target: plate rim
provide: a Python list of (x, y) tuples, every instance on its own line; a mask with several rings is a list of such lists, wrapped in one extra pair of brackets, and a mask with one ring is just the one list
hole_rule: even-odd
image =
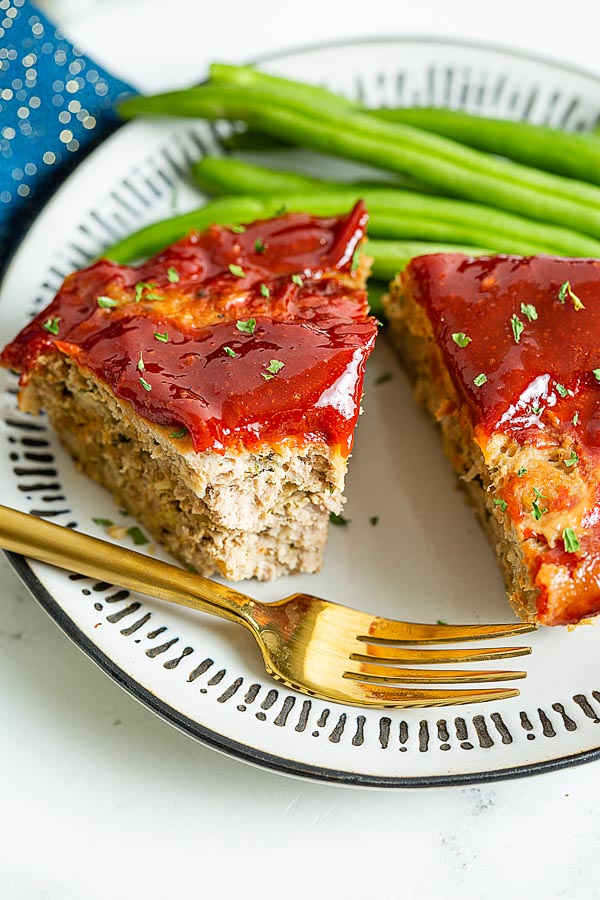
[[(230, 757), (258, 767), (292, 777), (341, 786), (380, 789), (430, 788), (474, 785), (524, 777), (583, 764), (600, 759), (600, 747), (561, 757), (492, 770), (442, 775), (410, 776), (388, 776), (357, 773), (296, 761), (243, 744), (197, 722), (161, 700), (121, 668), (91, 640), (65, 612), (39, 579), (25, 556), (13, 552), (3, 551), (10, 565), (33, 597), (67, 637), (115, 683), (146, 708), (175, 728), (203, 744)], [(600, 86), (600, 75), (580, 66), (565, 63), (543, 55), (482, 41), (417, 34), (358, 37), (312, 43), (272, 52), (255, 57), (246, 64), (257, 65), (303, 54), (351, 46), (384, 43), (390, 44), (429, 43), (447, 47), (479, 50), (548, 66), (556, 70), (586, 78)], [(46, 198), (36, 213), (34, 223), (62, 188), (83, 165), (91, 164), (94, 157), (123, 128), (136, 123), (123, 123), (104, 141), (90, 152)], [(0, 279), (1, 288), (27, 236), (25, 232), (6, 257)]]

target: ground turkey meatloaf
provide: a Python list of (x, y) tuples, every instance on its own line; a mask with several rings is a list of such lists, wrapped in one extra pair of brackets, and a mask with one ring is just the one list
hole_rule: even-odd
[(331, 514), (342, 510), (344, 478), (360, 406), (365, 363), (374, 345), (378, 323), (368, 316), (364, 262), (358, 261), (368, 215), (361, 202), (347, 216), (321, 219), (294, 213), (244, 226), (216, 227), (191, 234), (142, 265), (128, 268), (103, 260), (68, 277), (53, 302), (24, 329), (2, 354), (2, 364), (21, 373), (20, 408), (35, 414), (44, 408), (62, 442), (88, 475), (105, 485), (154, 537), (184, 563), (204, 574), (220, 573), (235, 580), (253, 577), (268, 579), (291, 572), (315, 572), (320, 566)]
[(474, 259), (454, 253), (417, 257), (393, 283), (385, 303), (393, 340), (415, 384), (417, 399), (441, 425), (445, 448), (495, 548), (514, 609), (521, 618), (547, 625), (573, 624), (600, 612), (600, 260), (503, 256)]

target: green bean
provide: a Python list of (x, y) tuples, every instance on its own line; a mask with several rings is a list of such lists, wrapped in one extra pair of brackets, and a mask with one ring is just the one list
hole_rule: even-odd
[(413, 126), (457, 141), (477, 149), (504, 156), (537, 168), (600, 185), (600, 152), (596, 137), (587, 134), (573, 133), (520, 121), (510, 121), (468, 114), (464, 112), (439, 108), (383, 108), (370, 110), (371, 114), (387, 121)]
[[(361, 197), (366, 201), (370, 214), (369, 234), (374, 237), (437, 240), (485, 246), (491, 243), (502, 252), (527, 255), (543, 252), (561, 255), (600, 256), (600, 242), (570, 230), (544, 224), (478, 204), (462, 201), (421, 195), (417, 193), (369, 184), (347, 184), (311, 179), (278, 170), (273, 170), (229, 157), (205, 157), (196, 164), (193, 174), (209, 192), (248, 193), (276, 193), (279, 205), (295, 210), (297, 202), (304, 200), (307, 211), (325, 215), (343, 212)], [(288, 197), (288, 191), (297, 194), (299, 177), (305, 182), (306, 195)]]
[(481, 153), (411, 127), (381, 122), (366, 114), (343, 109), (336, 113), (332, 105), (306, 105), (292, 96), (289, 106), (285, 106), (268, 93), (234, 87), (209, 85), (186, 91), (146, 98), (136, 97), (124, 102), (120, 108), (123, 115), (168, 113), (213, 118), (240, 118), (260, 129), (321, 151), (377, 165), (389, 170), (410, 175), (441, 190), (477, 200), (484, 198), (488, 204), (522, 213), (533, 218), (557, 223), (600, 238), (600, 189), (572, 180), (536, 171), (517, 164), (496, 160)]
[(377, 240), (369, 239), (365, 248), (366, 253), (373, 256), (372, 271), (372, 277), (379, 280), (388, 282), (392, 280), (414, 257), (432, 253), (460, 253), (470, 256), (492, 255), (494, 251), (489, 250), (479, 247), (454, 244), (441, 244), (426, 242), (408, 242)]

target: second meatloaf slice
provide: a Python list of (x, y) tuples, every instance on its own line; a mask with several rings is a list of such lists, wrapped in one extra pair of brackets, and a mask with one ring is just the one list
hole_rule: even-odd
[(55, 299), (2, 353), (3, 364), (21, 372), (20, 408), (35, 413), (45, 408), (58, 435), (86, 473), (109, 488), (117, 499), (176, 557), (205, 575), (219, 572), (234, 580), (252, 577), (267, 579), (291, 572), (315, 572), (320, 566), (331, 512), (340, 512), (347, 461), (359, 412), (365, 362), (374, 345), (377, 325), (368, 315), (364, 266), (356, 265), (368, 215), (360, 203), (348, 216), (320, 220), (299, 213), (231, 228), (217, 226), (190, 235), (141, 266), (125, 267), (103, 260), (68, 277)]

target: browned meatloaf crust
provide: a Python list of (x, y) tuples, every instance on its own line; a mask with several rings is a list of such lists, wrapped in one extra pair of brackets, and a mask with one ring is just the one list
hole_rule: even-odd
[(35, 414), (44, 409), (61, 440), (86, 474), (103, 484), (158, 542), (184, 563), (207, 575), (218, 572), (234, 580), (249, 578), (270, 579), (289, 573), (319, 570), (331, 515), (342, 510), (344, 479), (360, 403), (364, 365), (375, 341), (376, 323), (367, 316), (364, 264), (357, 269), (351, 259), (363, 236), (366, 217), (363, 205), (345, 218), (315, 220), (297, 213), (231, 230), (215, 226), (204, 234), (193, 234), (140, 267), (123, 267), (104, 261), (69, 277), (51, 305), (4, 350), (2, 362), (21, 372), (20, 408)]

